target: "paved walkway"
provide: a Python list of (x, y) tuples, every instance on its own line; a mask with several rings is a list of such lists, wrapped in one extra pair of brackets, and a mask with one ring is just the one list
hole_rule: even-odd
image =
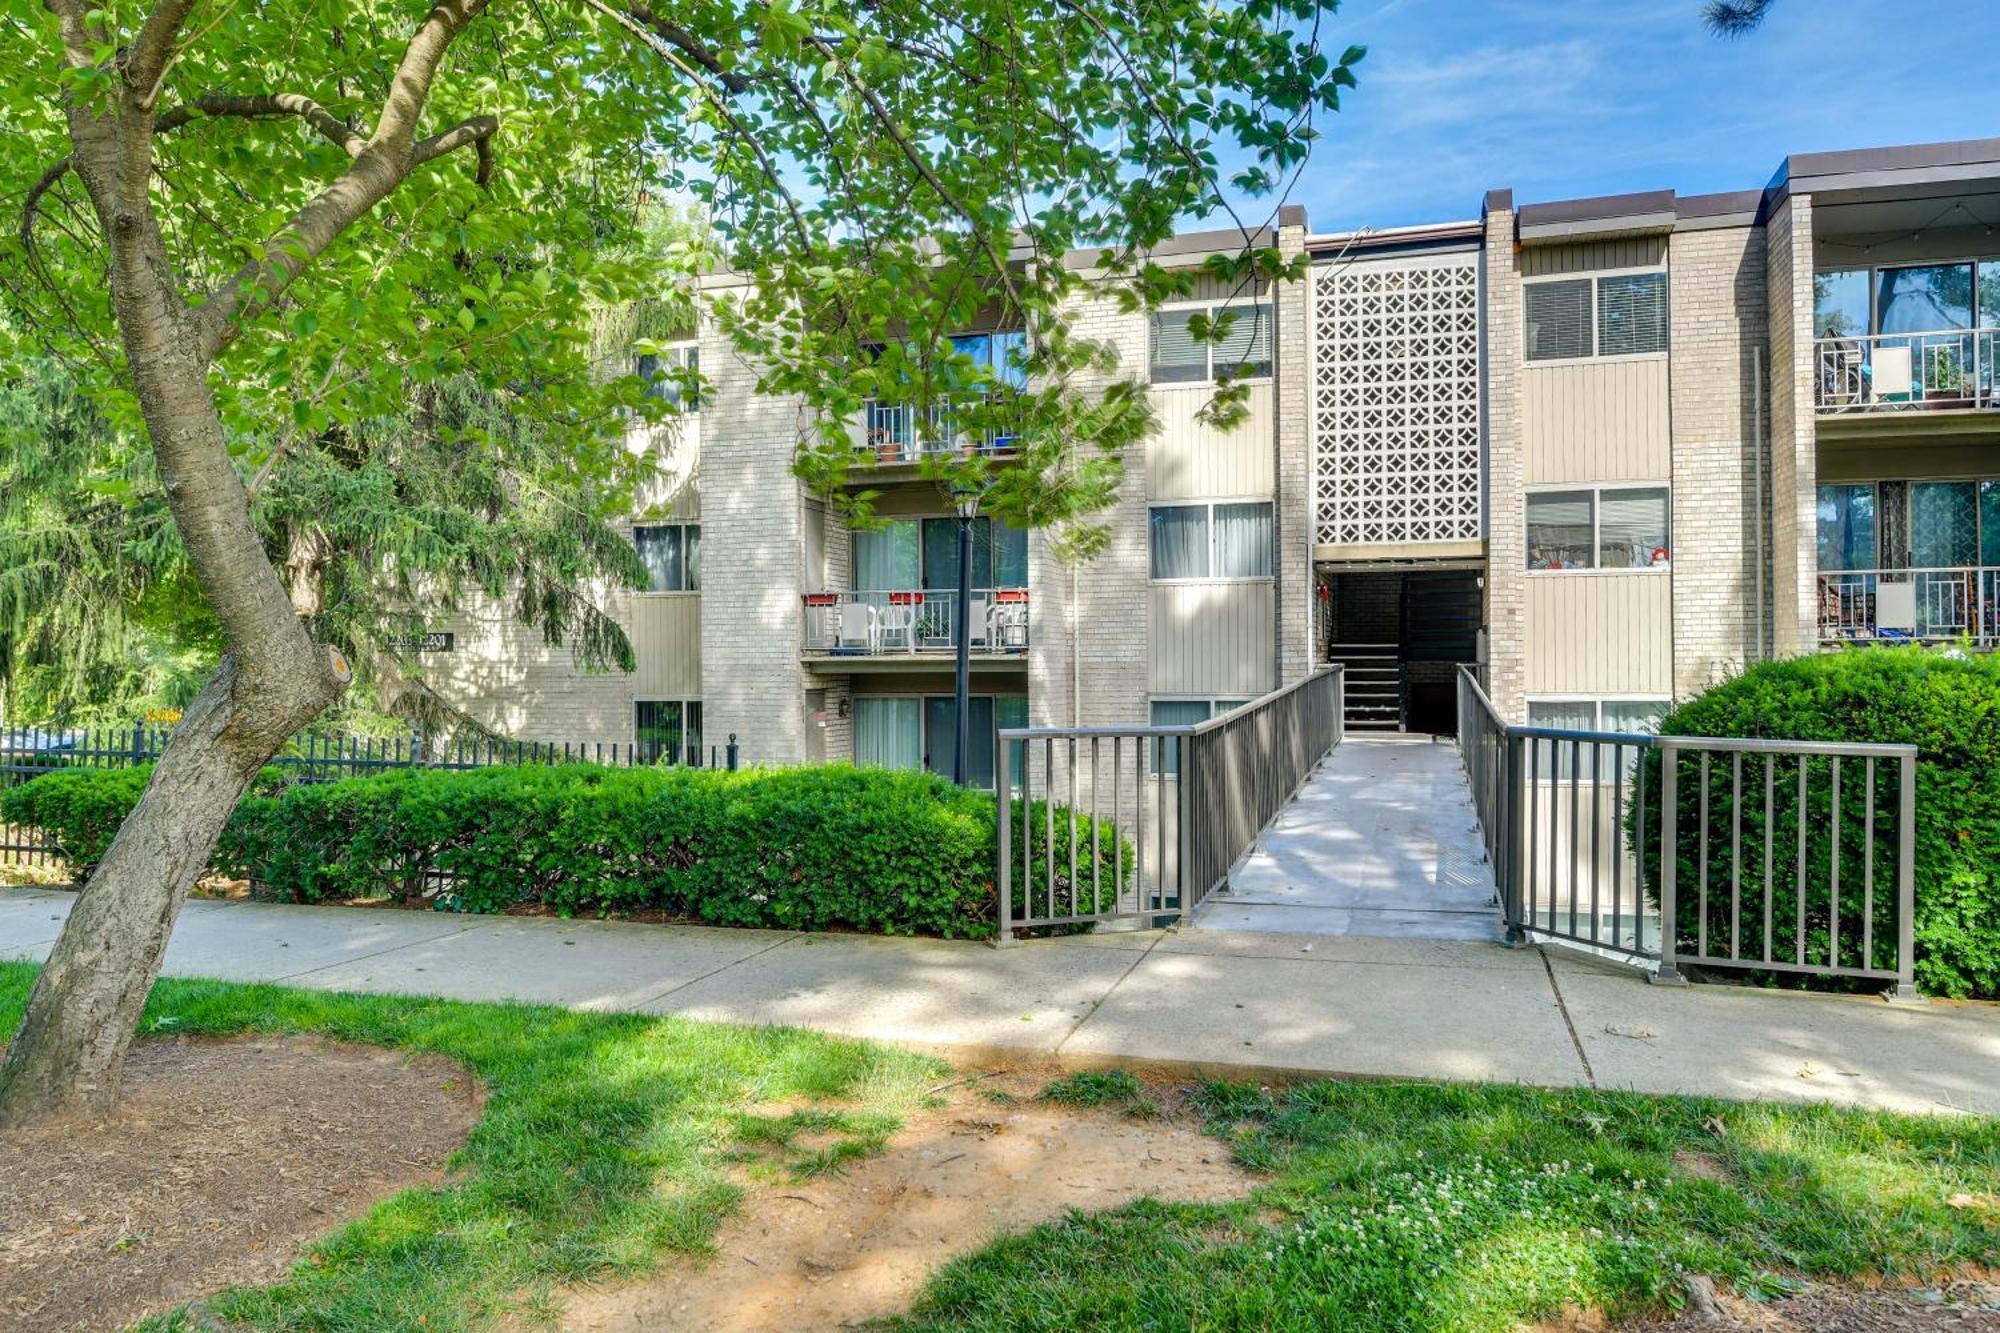
[[(1085, 1064), (1154, 1060), (1249, 1076), (1272, 1072), (1499, 1081), (1834, 1102), (1918, 1111), (1967, 1110), (2000, 1115), (2000, 1005), (1891, 1006), (1876, 1000), (1754, 993), (1708, 986), (1666, 991), (1592, 959), (1470, 941), (1188, 930), (1097, 934), (996, 949), (977, 943), (198, 901), (184, 911), (165, 962), (168, 974), (279, 983), (318, 989), (521, 1000), (742, 1023), (792, 1025), (937, 1049), (966, 1058), (1053, 1057)], [(0, 889), (0, 957), (44, 957), (73, 901), (67, 891)]]
[(1466, 782), (1454, 747), (1423, 737), (1353, 735), (1344, 741), (1260, 839), (1250, 855), (1196, 917), (1199, 927), (1249, 931), (1497, 941), (1504, 936), (1491, 869), (1486, 862)]

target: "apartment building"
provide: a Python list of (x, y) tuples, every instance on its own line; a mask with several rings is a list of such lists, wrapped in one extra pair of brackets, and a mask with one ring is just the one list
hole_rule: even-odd
[[(1444, 731), (1459, 663), (1483, 662), (1495, 702), (1509, 717), (1572, 726), (1643, 729), (1673, 700), (1756, 659), (1886, 641), (2000, 641), (2000, 140), (1791, 156), (1764, 187), (1704, 197), (1657, 192), (1545, 203), (1490, 191), (1475, 218), (1414, 227), (1319, 235), (1295, 207), (1263, 241), (1311, 259), (1305, 279), (1246, 294), (1205, 289), (1152, 317), (1122, 313), (1109, 292), (1081, 301), (1074, 321), (1147, 379), (1159, 423), (1108, 512), (1109, 548), (1080, 569), (1056, 561), (1047, 535), (975, 519), (970, 771), (990, 783), (994, 726), (1199, 721), (1333, 660), (1348, 664), (1353, 725)], [(872, 404), (856, 424), (853, 484), (877, 491), (882, 527), (858, 532), (792, 475), (799, 407), (755, 392), (756, 370), (707, 327), (674, 354), (697, 361), (707, 379), (699, 409), (653, 443), (670, 457), (669, 519), (633, 529), (656, 586), (614, 602), (639, 655), (633, 675), (591, 675), (510, 625), (503, 609), (458, 618), (432, 678), (492, 724), (524, 738), (714, 744), (733, 734), (750, 762), (829, 760), (951, 769), (958, 521), (951, 498), (918, 474), (924, 449), (964, 447), (898, 404)], [(1225, 433), (1200, 420), (1218, 357), (1253, 370), (1247, 420)], [(1235, 232), (1184, 235), (1155, 257), (1184, 265), (1241, 245)], [(1226, 304), (1239, 316), (1227, 348), (1189, 339), (1188, 317)], [(968, 329), (960, 348), (1003, 367), (1017, 328)]]

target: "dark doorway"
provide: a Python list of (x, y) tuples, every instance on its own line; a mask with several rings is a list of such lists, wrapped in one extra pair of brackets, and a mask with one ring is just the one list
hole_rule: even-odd
[(1480, 576), (1476, 570), (1338, 570), (1322, 567), (1320, 629), (1323, 660), (1342, 663), (1347, 671), (1347, 722), (1350, 729), (1443, 734), (1455, 729), (1456, 667), (1476, 660), (1483, 615)]

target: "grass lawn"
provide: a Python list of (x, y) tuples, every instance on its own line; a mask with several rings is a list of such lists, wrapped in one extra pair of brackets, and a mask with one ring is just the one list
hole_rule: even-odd
[[(1208, 1083), (1188, 1104), (1264, 1181), (1253, 1200), (1222, 1206), (1150, 1203), (1061, 1221), (992, 1244), (943, 1268), (902, 1326), (914, 1329), (1232, 1328), (1499, 1329), (1572, 1304), (1625, 1310), (1673, 1298), (1682, 1270), (1712, 1273), (1754, 1290), (1783, 1291), (1785, 1274), (1922, 1276), (1952, 1265), (2000, 1262), (2000, 1123), (1650, 1097), (1476, 1086), (1311, 1083), (1283, 1090)], [(830, 1037), (544, 1008), (325, 994), (262, 986), (162, 981), (143, 1020), (146, 1034), (310, 1033), (459, 1058), (485, 1079), (491, 1099), (447, 1186), (399, 1194), (318, 1244), (284, 1284), (214, 1297), (210, 1312), (251, 1329), (482, 1328), (505, 1316), (555, 1322), (551, 1293), (574, 1278), (646, 1270), (669, 1254), (702, 1251), (739, 1197), (729, 1169), (749, 1148), (832, 1127), (852, 1137), (794, 1163), (796, 1171), (832, 1170), (869, 1151), (947, 1075), (937, 1060)], [(1081, 1076), (1050, 1091), (1081, 1114), (1160, 1115), (1159, 1099), (1127, 1074)], [(0, 1025), (12, 1031), (34, 972), (28, 965), (0, 964)]]
[[(1214, 1328), (1384, 1330), (1499, 1330), (1573, 1306), (1624, 1312), (1677, 1301), (1684, 1271), (1726, 1277), (1752, 1297), (1785, 1294), (1793, 1274), (1914, 1279), (1954, 1266), (2000, 1263), (2000, 1121), (1903, 1117), (1827, 1109), (1511, 1087), (1317, 1082), (1277, 1091), (1215, 1082), (1197, 1090), (1193, 1105), (1244, 1164), (1270, 1175), (1251, 1202), (1226, 1207), (1140, 1203), (1111, 1213), (1066, 1218), (955, 1261), (935, 1276), (904, 1329)], [(1154, 1110), (1137, 1083), (1117, 1075), (1077, 1075), (1046, 1094), (1076, 1104)]]

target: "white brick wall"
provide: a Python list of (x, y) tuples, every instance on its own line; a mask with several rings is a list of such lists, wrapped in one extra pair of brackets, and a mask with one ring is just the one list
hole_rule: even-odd
[(1523, 357), (1522, 301), (1512, 208), (1493, 208), (1487, 213), (1482, 284), (1486, 410), (1487, 536), (1486, 616), (1488, 629), (1488, 691), (1497, 709), (1510, 721), (1523, 721), (1525, 533), (1520, 382)]
[(1816, 433), (1813, 405), (1812, 325), (1812, 203), (1809, 195), (1792, 195), (1767, 221), (1771, 381), (1770, 441), (1773, 650), (1779, 658), (1809, 651), (1816, 647)]

